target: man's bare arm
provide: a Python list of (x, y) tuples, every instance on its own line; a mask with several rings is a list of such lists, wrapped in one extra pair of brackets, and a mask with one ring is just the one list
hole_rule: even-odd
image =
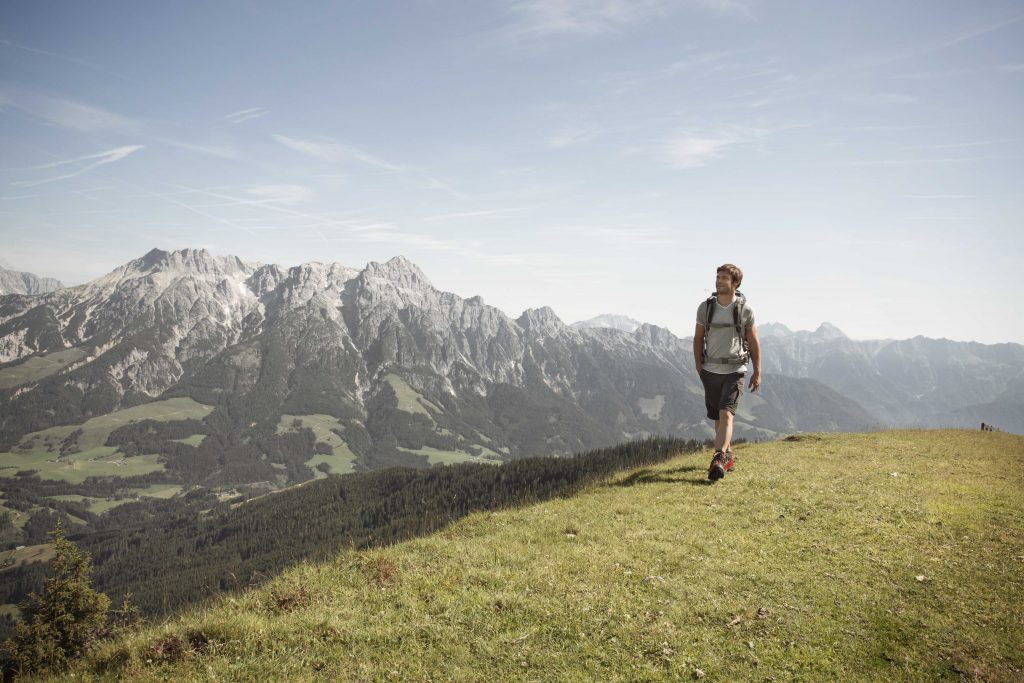
[(757, 391), (761, 384), (761, 348), (755, 324), (748, 328), (747, 337), (748, 348), (753, 369), (751, 375), (749, 387), (751, 392)]
[(697, 323), (695, 328), (693, 349), (696, 371), (697, 369), (698, 374), (702, 371), (703, 356), (704, 326), (699, 323)]

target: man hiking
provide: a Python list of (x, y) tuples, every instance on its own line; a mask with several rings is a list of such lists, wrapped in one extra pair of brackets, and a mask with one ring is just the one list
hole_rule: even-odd
[(734, 416), (743, 392), (743, 379), (751, 361), (753, 368), (749, 384), (750, 391), (757, 391), (761, 383), (761, 357), (753, 310), (738, 289), (744, 275), (736, 265), (726, 264), (719, 267), (716, 274), (716, 293), (698, 307), (693, 349), (696, 368), (703, 384), (708, 418), (715, 421), (715, 452), (709, 468), (708, 479), (717, 481), (735, 466), (731, 446)]

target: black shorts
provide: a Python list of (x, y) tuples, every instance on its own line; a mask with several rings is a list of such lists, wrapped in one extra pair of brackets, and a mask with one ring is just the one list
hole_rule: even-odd
[(720, 410), (726, 410), (735, 415), (741, 397), (743, 393), (743, 373), (722, 374), (710, 372), (702, 369), (699, 374), (705, 390), (705, 402), (707, 410), (707, 417), (712, 420), (720, 420)]

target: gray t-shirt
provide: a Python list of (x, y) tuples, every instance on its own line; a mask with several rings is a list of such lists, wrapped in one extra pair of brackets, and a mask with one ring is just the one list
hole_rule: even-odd
[[(729, 323), (731, 327), (708, 327), (705, 320), (706, 302), (701, 302), (697, 311), (696, 322), (704, 327), (707, 352), (708, 358), (724, 358), (740, 356), (743, 352), (743, 348), (734, 325), (734, 308), (736, 304), (735, 300), (728, 306), (723, 307), (716, 301), (712, 309), (712, 323)], [(707, 371), (722, 374), (728, 374), (736, 372), (747, 373), (747, 364), (726, 364), (706, 363), (702, 366)], [(755, 323), (754, 312), (748, 301), (743, 308), (743, 328), (748, 331)]]

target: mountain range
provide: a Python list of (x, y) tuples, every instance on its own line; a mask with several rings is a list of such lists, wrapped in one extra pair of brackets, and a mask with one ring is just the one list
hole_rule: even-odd
[(40, 277), (31, 273), (14, 271), (0, 266), (0, 295), (9, 294), (21, 294), (34, 295), (48, 293), (62, 288), (63, 284), (58, 280), (51, 278)]
[[(548, 307), (526, 310), (515, 320), (478, 297), (465, 298), (436, 289), (417, 266), (402, 256), (360, 268), (312, 262), (289, 268), (252, 263), (191, 249), (169, 252), (156, 249), (91, 282), (46, 293), (0, 295), (0, 458), (29, 452), (58, 432), (63, 440), (48, 445), (57, 461), (76, 452), (71, 426), (97, 424), (99, 418), (151, 406), (190, 405), (195, 411), (176, 420), (172, 413), (106, 430), (103, 446), (128, 459), (144, 453), (157, 454), (169, 481), (224, 485), (263, 482), (279, 487), (314, 476), (318, 457), (325, 472), (470, 460), (497, 461), (535, 455), (562, 455), (655, 434), (705, 438), (711, 434), (699, 380), (693, 369), (692, 340), (621, 316), (606, 316), (569, 326)], [(853, 431), (889, 426), (972, 426), (983, 421), (1024, 433), (1024, 345), (985, 345), (922, 338), (898, 341), (853, 341), (829, 323), (812, 332), (794, 332), (779, 324), (759, 325), (763, 349), (763, 390), (746, 396), (737, 419), (737, 435), (761, 440), (796, 431)]]

